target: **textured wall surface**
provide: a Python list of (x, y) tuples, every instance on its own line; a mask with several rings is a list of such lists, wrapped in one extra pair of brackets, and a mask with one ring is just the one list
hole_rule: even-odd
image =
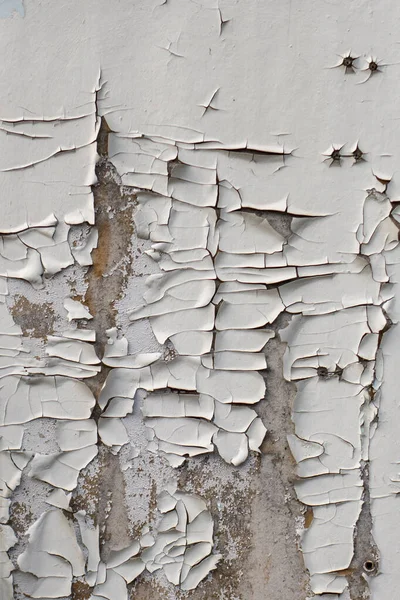
[(0, 594), (1, 600), (192, 600), (397, 600), (400, 581), (400, 412), (398, 396), (400, 265), (400, 169), (400, 6), (396, 2), (291, 0), (0, 0)]

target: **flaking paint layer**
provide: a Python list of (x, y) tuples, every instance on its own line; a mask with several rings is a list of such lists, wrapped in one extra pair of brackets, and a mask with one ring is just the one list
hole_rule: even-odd
[[(306, 0), (302, 4), (263, 2), (148, 0), (122, 8), (115, 2), (55, 3), (0, 2), (0, 42), (4, 59), (0, 81), (0, 183), (3, 195), (0, 229), (0, 434), (1, 593), (3, 598), (79, 598), (118, 600), (133, 597), (244, 599), (281, 596), (281, 586), (289, 598), (395, 598), (398, 588), (397, 355), (399, 228), (397, 111), (399, 50), (394, 38), (400, 9), (388, 0), (373, 8), (361, 0), (348, 6)], [(275, 523), (262, 542), (256, 532), (273, 516)], [(293, 569), (300, 575), (297, 589), (289, 577)], [(241, 510), (242, 522), (226, 513)]]

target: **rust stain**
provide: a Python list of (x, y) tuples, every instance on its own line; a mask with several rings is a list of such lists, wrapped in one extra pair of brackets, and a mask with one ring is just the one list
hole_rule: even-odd
[(97, 278), (101, 278), (103, 274), (108, 271), (110, 258), (111, 234), (111, 225), (109, 221), (104, 221), (98, 225), (99, 240), (98, 247), (92, 251), (93, 264), (92, 271), (93, 276)]
[(116, 324), (117, 311), (114, 305), (115, 301), (122, 298), (127, 280), (132, 271), (131, 248), (131, 242), (134, 231), (133, 218), (133, 211), (136, 204), (136, 196), (124, 187), (120, 185), (118, 176), (112, 163), (107, 158), (109, 128), (103, 117), (98, 137), (98, 153), (101, 157), (96, 167), (97, 182), (92, 188), (94, 197), (95, 215), (95, 220), (98, 231), (98, 247), (92, 251), (93, 264), (87, 274), (87, 281), (88, 285), (84, 301), (93, 317), (91, 325), (97, 332), (96, 350), (101, 357), (103, 345), (107, 342), (105, 331)]
[(97, 140), (97, 151), (100, 157), (104, 157), (108, 156), (108, 136), (112, 131), (104, 117), (102, 117), (101, 122), (101, 128), (100, 128)]
[(77, 580), (72, 583), (71, 600), (88, 600), (91, 595), (91, 589), (89, 585), (85, 582)]
[(304, 518), (304, 528), (307, 529), (311, 526), (311, 522), (312, 523), (314, 518), (313, 509), (310, 507), (308, 507), (305, 513)]
[(334, 573), (339, 576), (347, 576), (351, 575), (354, 571), (354, 569), (352, 568), (346, 568), (348, 569), (344, 569), (336, 571)]

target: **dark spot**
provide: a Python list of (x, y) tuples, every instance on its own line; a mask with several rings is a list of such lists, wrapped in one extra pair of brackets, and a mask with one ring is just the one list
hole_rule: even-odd
[(336, 166), (341, 166), (341, 161), (346, 155), (342, 154), (341, 151), (343, 147), (343, 145), (338, 147), (333, 146), (332, 144), (331, 149), (331, 150), (323, 154), (326, 157), (324, 161), (330, 161), (329, 166), (335, 165)]
[(364, 154), (363, 152), (358, 145), (357, 145), (355, 149), (352, 153), (352, 155), (356, 163), (357, 162), (364, 161)]
[(357, 58), (349, 55), (344, 57), (342, 61), (341, 66), (345, 67), (345, 72), (346, 74), (351, 73), (355, 73), (356, 68), (354, 64), (354, 63)]
[(329, 373), (327, 368), (322, 366), (319, 366), (317, 369), (317, 373), (318, 377), (325, 379), (327, 378)]
[(375, 571), (376, 569), (376, 564), (374, 560), (370, 559), (365, 561), (363, 567), (366, 572), (371, 573)]
[(343, 369), (338, 366), (336, 366), (335, 370), (330, 371), (326, 368), (328, 367), (320, 366), (317, 369), (317, 374), (319, 378), (324, 379), (329, 379), (335, 376), (341, 377), (343, 373)]
[(342, 61), (343, 66), (347, 67), (348, 68), (353, 66), (354, 58), (350, 56), (346, 56), (348, 57), (344, 57), (343, 62)]
[(350, 54), (346, 56), (342, 56), (342, 62), (338, 65), (336, 66), (340, 66), (344, 67), (344, 70), (346, 74), (351, 73), (355, 73), (356, 70), (355, 61), (360, 57), (352, 56)]
[(72, 583), (71, 596), (71, 600), (88, 600), (91, 596), (91, 591), (90, 587), (86, 582), (77, 580)]
[(372, 59), (369, 63), (368, 67), (371, 72), (377, 71), (378, 69), (378, 64), (373, 60)]

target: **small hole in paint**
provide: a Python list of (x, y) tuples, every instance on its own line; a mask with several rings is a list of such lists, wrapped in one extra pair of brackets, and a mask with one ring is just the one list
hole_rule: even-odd
[(357, 145), (353, 152), (352, 153), (355, 162), (364, 161), (364, 154), (363, 152), (358, 145)]
[(330, 157), (331, 155), (332, 160), (336, 161), (340, 161), (341, 156), (340, 154), (340, 150), (338, 149), (334, 149), (331, 154)]
[(353, 67), (353, 63), (355, 59), (356, 58), (349, 56), (347, 56), (343, 58), (343, 60), (342, 65), (346, 67), (346, 68), (350, 68)]
[(323, 378), (327, 378), (328, 376), (328, 369), (325, 367), (321, 366), (317, 368), (317, 373), (318, 377)]
[(366, 560), (364, 564), (364, 570), (367, 572), (371, 572), (375, 570), (375, 566), (376, 566), (374, 561), (372, 560)]

